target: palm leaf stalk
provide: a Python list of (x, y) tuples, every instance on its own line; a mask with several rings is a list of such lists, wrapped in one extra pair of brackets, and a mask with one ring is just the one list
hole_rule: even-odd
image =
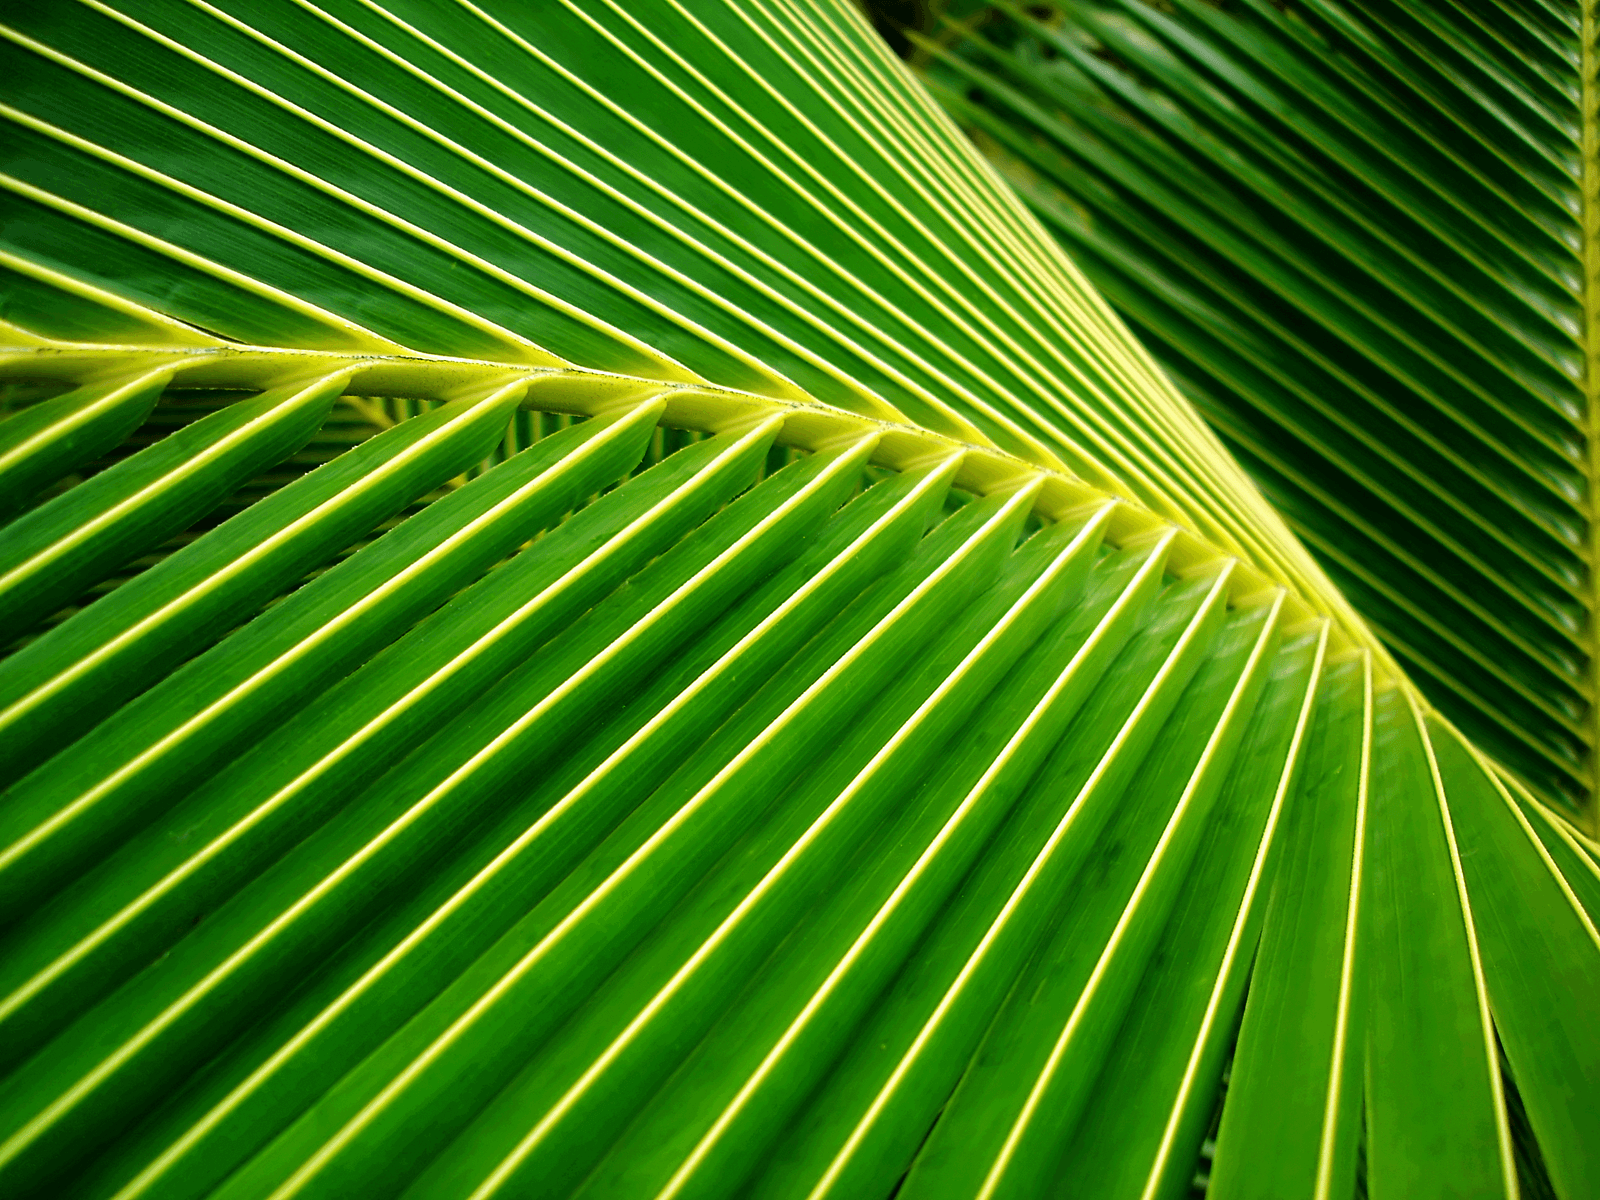
[(1600, 872), (1593, 845), (1432, 706), (1090, 283), (851, 8), (818, 0), (484, 7), (466, 0), (89, 0), (8, 11), (2, 33), (6, 419), (0, 423), (0, 593), (12, 649), (0, 662), (0, 1191), (15, 1196), (878, 1196), (1185, 1195), (1212, 1129), (1217, 1194), (1372, 1195), (1597, 1194), (1600, 1086)]

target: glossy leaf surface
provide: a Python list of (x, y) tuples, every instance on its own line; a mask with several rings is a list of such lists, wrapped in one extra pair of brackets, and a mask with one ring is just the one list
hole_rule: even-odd
[(1414, 1146), (1450, 1154), (1461, 1186), (1512, 1190), (1528, 1162), (1568, 1200), (1592, 1188), (1597, 1071), (1600, 875), (1589, 843), (1436, 712), (1080, 271), (848, 5), (797, 0), (489, 5), (448, 0), (92, 0), (8, 10), (0, 34), (4, 170), (0, 604), (9, 604), (0, 689), (0, 1194), (60, 1197), (1182, 1195), (1222, 1100), (1213, 1185), (1222, 1193), (1351, 1195), (1364, 1119), (1370, 1193), (1432, 1195)]

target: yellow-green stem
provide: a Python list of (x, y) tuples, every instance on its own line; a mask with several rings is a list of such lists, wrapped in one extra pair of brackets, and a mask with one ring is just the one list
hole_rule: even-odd
[(1591, 836), (1600, 835), (1600, 726), (1600, 489), (1600, 385), (1600, 236), (1600, 160), (1600, 99), (1596, 87), (1596, 0), (1583, 0), (1581, 7), (1580, 111), (1581, 115), (1581, 216), (1585, 367), (1584, 393), (1589, 485), (1590, 634), (1591, 738), (1589, 757), (1589, 791), (1580, 822)]

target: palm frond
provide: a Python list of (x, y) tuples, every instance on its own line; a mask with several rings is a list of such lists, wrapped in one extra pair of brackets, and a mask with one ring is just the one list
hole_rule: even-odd
[(1004, 2), (923, 41), (933, 92), (993, 155), (1087, 274), (1137, 331), (1436, 705), (1549, 800), (1583, 814), (1592, 806), (1594, 722), (1591, 484), (1584, 202), (1588, 164), (1581, 105), (1582, 40), (1578, 10), (1538, 4), (1466, 11), (1455, 6), (1315, 3), (1287, 8), (1249, 0), (1223, 9), (1195, 0), (1164, 6), (1120, 0), (1056, 6), (1047, 20)]
[(1500, 1043), (1544, 1166), (1563, 1197), (1594, 1191), (1600, 1114), (1569, 1099), (1600, 1088), (1600, 952), (1594, 848), (1429, 706), (1243, 472), (1058, 246), (853, 12), (833, 3), (503, 5), (377, 0), (90, 0), (8, 12), (4, 33), (7, 405), (0, 433), (0, 493), (9, 505), (0, 593), (18, 633), (0, 666), (0, 1191), (49, 1196), (929, 1195), (1180, 1194), (1188, 1187), (1238, 1029), (1216, 1148), (1216, 1187), (1352, 1190), (1363, 1135), (1372, 1193), (1404, 1193), (1437, 1144), (1455, 1147), (1450, 1187), (1515, 1196), (1517, 1163)]

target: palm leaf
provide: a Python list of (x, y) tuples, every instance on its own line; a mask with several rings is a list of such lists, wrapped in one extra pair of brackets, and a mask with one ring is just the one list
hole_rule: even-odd
[(1363, 1138), (1371, 1192), (1406, 1192), (1446, 1146), (1458, 1191), (1516, 1192), (1514, 1127), (1563, 1197), (1593, 1192), (1600, 1060), (1594, 847), (1431, 707), (1192, 409), (1037, 222), (851, 10), (827, 3), (504, 6), (89, 1), (8, 12), (4, 29), (6, 420), (0, 423), (0, 495), (10, 507), (0, 587), (14, 647), (1, 661), (0, 1188), (13, 1195), (882, 1195), (1184, 1192), (1210, 1125), (1237, 1027), (1216, 1155), (1218, 1188), (1351, 1192)]
[(1593, 671), (1584, 228), (1585, 187), (1579, 14), (1556, 6), (1493, 6), (1480, 12), (1317, 3), (1287, 11), (1251, 2), (1222, 11), (1203, 3), (1066, 5), (1050, 23), (1003, 4), (924, 42), (935, 93), (1008, 168), (1047, 224), (1161, 359), (1436, 705), (1549, 801), (1586, 815), (1593, 809)]

